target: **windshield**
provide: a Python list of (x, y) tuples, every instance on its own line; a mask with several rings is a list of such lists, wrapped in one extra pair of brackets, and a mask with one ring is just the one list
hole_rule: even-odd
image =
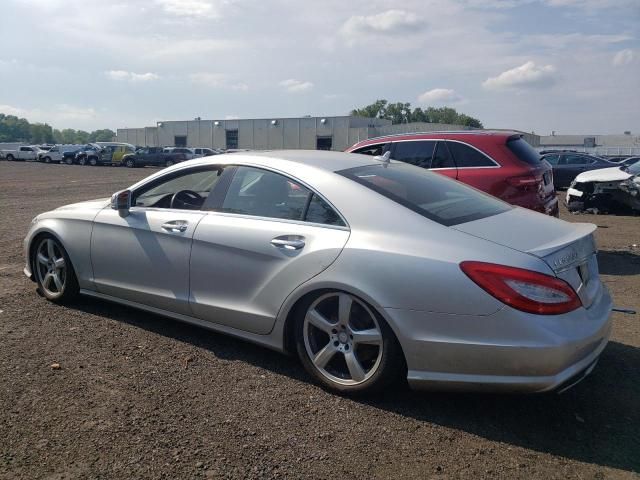
[(636, 161), (636, 162), (630, 165), (622, 167), (625, 171), (632, 175), (636, 175), (640, 174), (640, 161)]
[(451, 226), (491, 216), (511, 210), (511, 206), (495, 198), (439, 174), (405, 164), (392, 163), (385, 165), (374, 165), (343, 170), (337, 173), (371, 189), (429, 219), (446, 226)]

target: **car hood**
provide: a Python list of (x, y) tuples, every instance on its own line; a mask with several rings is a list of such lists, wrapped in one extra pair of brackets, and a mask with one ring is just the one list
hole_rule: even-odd
[(100, 199), (90, 200), (88, 201), (80, 202), (59, 207), (60, 208), (54, 209), (57, 210), (77, 209), (84, 208), (95, 208), (100, 209), (105, 207), (110, 204), (110, 198), (102, 198)]
[(610, 168), (606, 168), (588, 171), (579, 174), (574, 180), (579, 183), (596, 182), (624, 181), (632, 176), (628, 172), (624, 171), (619, 167), (612, 167)]
[(548, 216), (517, 207), (504, 213), (451, 227), (457, 230), (516, 250), (534, 255), (542, 259), (556, 272), (560, 271), (586, 258), (595, 252), (595, 245), (592, 234), (596, 228), (594, 224), (580, 223), (571, 223)]

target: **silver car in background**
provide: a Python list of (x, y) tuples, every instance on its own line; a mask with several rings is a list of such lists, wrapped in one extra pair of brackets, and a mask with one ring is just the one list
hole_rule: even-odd
[(411, 165), (363, 155), (314, 151), (280, 151), (223, 155), (184, 162), (158, 172), (107, 199), (70, 205), (36, 216), (24, 242), (25, 274), (37, 282), (42, 295), (55, 302), (69, 301), (78, 293), (116, 302), (226, 333), (281, 351), (296, 353), (309, 373), (323, 386), (346, 393), (378, 391), (405, 377), (414, 388), (539, 392), (567, 388), (591, 372), (610, 335), (612, 301), (598, 274), (592, 224), (573, 224), (512, 206), (455, 181)]

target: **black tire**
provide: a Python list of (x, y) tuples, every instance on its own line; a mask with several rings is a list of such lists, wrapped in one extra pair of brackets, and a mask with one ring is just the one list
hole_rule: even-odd
[(125, 160), (124, 165), (129, 168), (135, 168), (136, 166), (135, 160), (133, 158), (129, 158)]
[(89, 157), (88, 164), (91, 166), (97, 166), (98, 164), (97, 158), (95, 157), (91, 157), (90, 159)]
[(169, 167), (173, 165), (174, 165), (175, 162), (173, 160), (169, 159), (165, 161), (165, 167)]
[(82, 157), (78, 160), (78, 164), (82, 166), (85, 166), (86, 164), (86, 157)]
[[(72, 301), (79, 295), (79, 287), (74, 268), (66, 251), (60, 242), (54, 237), (50, 235), (43, 235), (36, 238), (32, 249), (31, 258), (31, 263), (34, 276), (38, 285), (39, 292), (46, 298), (55, 303), (64, 304)], [(51, 275), (54, 270), (62, 286), (58, 287), (58, 282), (52, 280), (53, 276), (47, 280), (47, 275)], [(41, 260), (39, 256), (42, 252), (50, 261), (45, 265)], [(60, 259), (64, 259), (64, 266), (61, 268), (55, 268), (55, 266)], [(64, 275), (60, 274), (63, 267)], [(52, 245), (52, 250), (49, 250), (49, 245)], [(52, 251), (53, 255), (49, 255)]]
[(74, 161), (73, 163), (73, 159), (72, 157), (68, 157), (65, 159), (65, 163), (68, 165), (73, 165)]
[[(311, 297), (296, 309), (294, 340), (297, 353), (305, 369), (313, 378), (318, 383), (325, 388), (343, 394), (351, 395), (370, 394), (381, 391), (394, 384), (406, 381), (406, 368), (401, 348), (393, 332), (386, 322), (370, 305), (353, 295), (335, 291), (323, 291)], [(347, 385), (335, 382), (329, 378), (318, 369), (310, 357), (305, 342), (305, 317), (310, 308), (318, 302), (332, 294), (337, 295), (346, 294), (363, 306), (375, 320), (382, 338), (380, 358), (366, 374), (371, 376), (360, 383), (352, 385)], [(356, 353), (359, 347), (353, 343), (351, 353), (357, 358)], [(326, 346), (332, 343), (330, 339)], [(373, 373), (369, 373), (374, 369)]]
[(45, 156), (43, 159), (44, 163), (51, 163), (51, 158), (49, 156)]
[(6, 157), (7, 162), (8, 161), (12, 161), (14, 160), (14, 156), (12, 154), (8, 154)]

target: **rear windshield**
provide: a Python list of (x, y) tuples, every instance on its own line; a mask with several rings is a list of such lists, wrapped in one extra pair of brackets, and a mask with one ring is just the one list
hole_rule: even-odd
[(451, 226), (488, 217), (510, 210), (511, 206), (495, 198), (439, 174), (420, 168), (400, 163), (392, 163), (353, 168), (336, 172), (350, 179), (369, 188), (427, 218), (445, 226)]
[(541, 158), (538, 152), (525, 140), (520, 137), (515, 137), (507, 140), (507, 146), (516, 156), (520, 160), (534, 166), (538, 166), (541, 162)]

